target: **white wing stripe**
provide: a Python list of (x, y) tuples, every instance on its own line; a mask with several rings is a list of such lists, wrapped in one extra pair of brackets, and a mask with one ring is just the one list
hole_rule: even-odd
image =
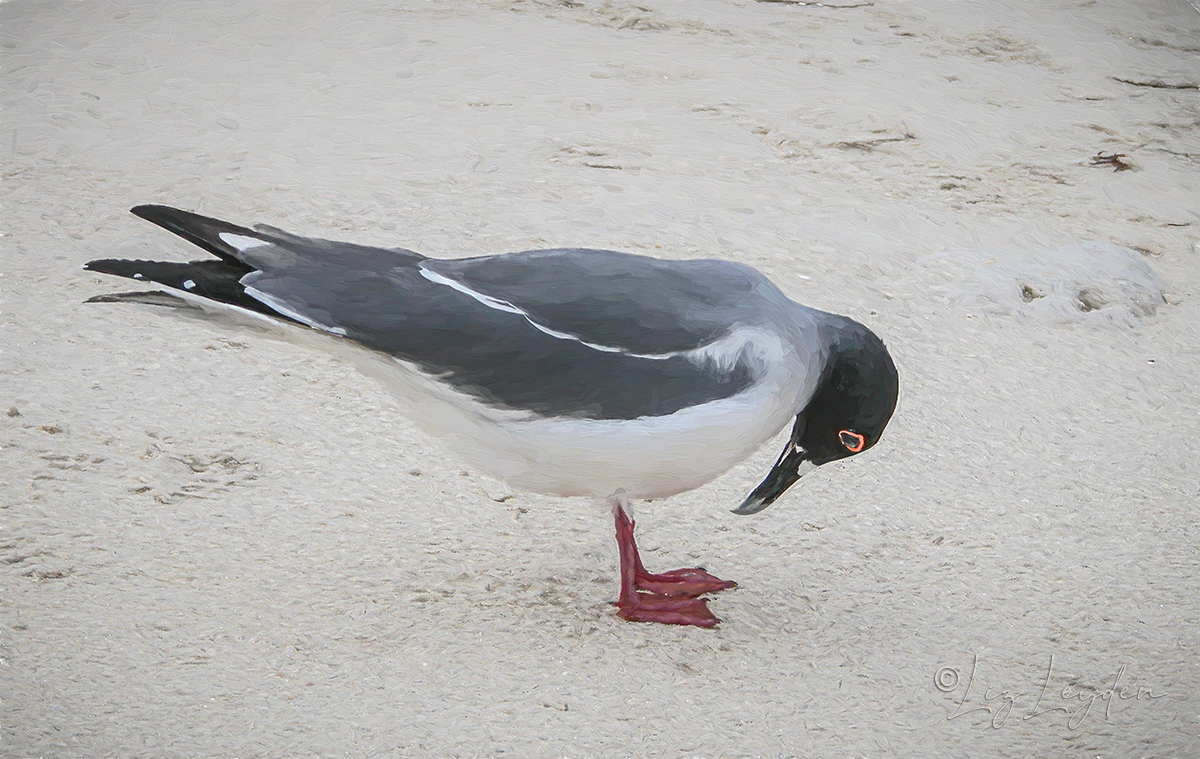
[(464, 294), (481, 303), (494, 309), (510, 313), (518, 314), (528, 319), (528, 315), (520, 309), (509, 303), (475, 291), (463, 284), (431, 270), (428, 270), (423, 263), (418, 265), (418, 269), (422, 276), (432, 282), (449, 287), (460, 293)]
[(532, 326), (545, 334), (558, 339), (574, 341), (598, 351), (624, 354), (637, 358), (657, 360), (664, 360), (679, 356), (685, 355), (685, 352), (673, 352), (661, 354), (642, 354), (632, 353), (622, 348), (597, 344), (586, 341), (578, 336), (549, 328), (536, 322), (524, 311), (510, 303), (476, 291), (462, 283), (426, 268), (424, 264), (419, 264), (418, 269), (422, 276), (432, 282), (449, 287), (491, 308), (508, 313), (520, 315)]
[(336, 335), (345, 337), (347, 334), (344, 328), (328, 326), (320, 323), (296, 311), (278, 298), (246, 285), (244, 292), (268, 306), (277, 312), (293, 319), (312, 328)]

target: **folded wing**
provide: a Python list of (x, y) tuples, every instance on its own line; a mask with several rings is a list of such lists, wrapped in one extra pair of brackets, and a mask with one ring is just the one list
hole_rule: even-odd
[(731, 264), (698, 261), (668, 269), (654, 259), (605, 251), (569, 250), (538, 251), (460, 260), (436, 260), (402, 249), (383, 249), (296, 236), (263, 225), (252, 229), (162, 206), (139, 206), (134, 212), (211, 252), (220, 259), (185, 263), (107, 260), (90, 262), (89, 269), (153, 282), (200, 297), (278, 317), (344, 337), (413, 364), (490, 405), (551, 415), (622, 419), (669, 414), (681, 408), (736, 395), (754, 381), (752, 364), (740, 358), (737, 340), (730, 340), (730, 314), (759, 283), (754, 272)]

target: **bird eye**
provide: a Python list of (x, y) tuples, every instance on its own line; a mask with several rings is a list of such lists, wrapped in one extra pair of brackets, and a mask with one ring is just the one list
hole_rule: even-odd
[(838, 433), (841, 444), (848, 450), (853, 453), (861, 452), (864, 449), (866, 440), (864, 436), (856, 432), (849, 430), (842, 430)]

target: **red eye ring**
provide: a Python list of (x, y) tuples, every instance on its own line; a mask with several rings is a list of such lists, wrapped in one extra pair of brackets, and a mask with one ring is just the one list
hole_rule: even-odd
[(864, 449), (866, 441), (864, 436), (850, 430), (842, 430), (838, 433), (841, 444), (848, 450), (853, 453), (861, 452)]

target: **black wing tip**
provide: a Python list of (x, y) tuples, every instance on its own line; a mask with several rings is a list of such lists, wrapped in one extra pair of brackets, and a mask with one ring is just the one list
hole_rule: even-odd
[(222, 220), (169, 206), (157, 204), (142, 204), (130, 208), (130, 212), (135, 215), (178, 234), (189, 232), (194, 233), (198, 230), (193, 228), (199, 223), (216, 226), (218, 228), (239, 228), (238, 226)]
[(142, 204), (130, 208), (131, 213), (141, 218), (178, 234), (180, 229), (188, 222), (194, 223), (198, 221), (222, 226), (229, 225), (228, 222), (204, 216), (170, 206), (155, 204)]
[(99, 259), (85, 263), (82, 268), (87, 271), (90, 271), (109, 274), (117, 274), (118, 272), (113, 270), (125, 268), (121, 265), (137, 263), (137, 261), (125, 259)]
[(153, 216), (165, 213), (188, 213), (174, 207), (157, 204), (140, 204), (129, 209), (131, 213), (142, 218), (148, 219)]
[(270, 238), (262, 234), (233, 223), (164, 205), (152, 204), (145, 204), (132, 207), (129, 212), (169, 231), (231, 264), (246, 266), (241, 257), (241, 252), (221, 239), (220, 234), (224, 232), (260, 239), (269, 242)]
[(150, 267), (180, 267), (188, 265), (142, 259), (97, 259), (84, 264), (82, 268), (87, 271), (113, 275), (134, 279), (144, 279), (139, 270)]

